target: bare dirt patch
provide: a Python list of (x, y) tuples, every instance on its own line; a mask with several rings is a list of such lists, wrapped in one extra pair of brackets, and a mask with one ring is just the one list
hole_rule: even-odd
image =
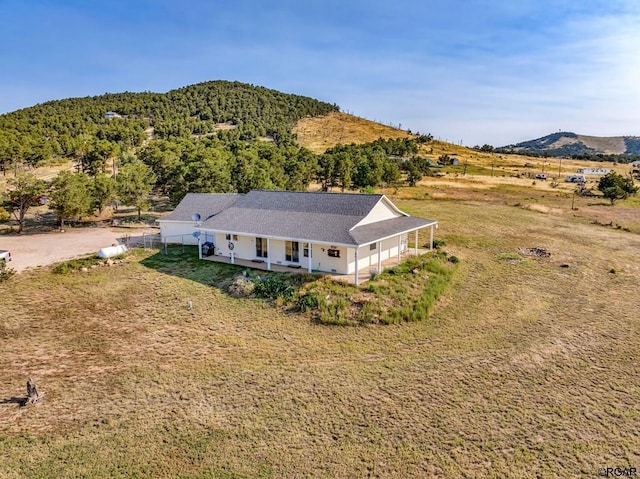
[[(7, 249), (11, 251), (13, 260), (10, 262), (9, 266), (19, 272), (29, 268), (48, 265), (61, 261), (92, 253), (97, 253), (100, 248), (111, 246), (118, 243), (121, 238), (132, 233), (131, 231), (115, 228), (98, 227), (96, 228), (87, 228), (67, 229), (63, 232), (55, 232), (40, 234), (8, 235), (0, 236), (0, 249)], [(142, 234), (141, 230), (138, 234)]]

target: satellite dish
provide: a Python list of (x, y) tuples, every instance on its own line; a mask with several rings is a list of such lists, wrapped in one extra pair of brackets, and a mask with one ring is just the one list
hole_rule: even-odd
[(201, 220), (201, 215), (198, 213), (194, 213), (192, 216), (192, 220), (198, 222)]
[(192, 234), (192, 235), (194, 238), (198, 238), (200, 237), (201, 233), (200, 231), (194, 231)]

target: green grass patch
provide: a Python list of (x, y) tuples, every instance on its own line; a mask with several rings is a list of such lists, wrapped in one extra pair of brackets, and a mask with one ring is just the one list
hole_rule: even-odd
[(457, 259), (449, 262), (446, 253), (440, 252), (410, 258), (396, 267), (384, 271), (373, 278), (364, 286), (357, 286), (324, 279), (309, 283), (299, 290), (293, 300), (296, 306), (303, 311), (310, 311), (315, 321), (322, 324), (339, 325), (388, 324), (425, 320), (433, 309), (438, 299), (446, 290), (450, 284), (456, 268)]
[(70, 273), (74, 271), (79, 271), (85, 268), (90, 268), (104, 262), (104, 260), (100, 258), (95, 255), (75, 259), (59, 263), (53, 268), (53, 272), (57, 274), (66, 274)]
[(198, 251), (196, 246), (171, 245), (165, 250), (141, 260), (141, 264), (160, 272), (216, 287), (236, 297), (248, 297), (275, 300), (285, 300), (292, 297), (306, 282), (317, 280), (317, 275), (272, 272), (252, 269), (241, 266), (201, 260), (198, 257)]

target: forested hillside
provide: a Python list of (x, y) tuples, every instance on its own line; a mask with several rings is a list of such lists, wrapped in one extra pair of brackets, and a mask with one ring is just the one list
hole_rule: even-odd
[[(145, 130), (152, 127), (156, 138), (173, 138), (214, 133), (222, 122), (236, 127), (228, 135), (245, 140), (267, 135), (279, 143), (291, 140), (291, 129), (296, 120), (308, 116), (322, 115), (338, 109), (338, 107), (309, 98), (236, 82), (214, 81), (172, 90), (165, 94), (151, 93), (125, 93), (52, 101), (0, 116), (0, 162), (5, 167), (14, 162), (24, 162), (33, 165), (58, 157), (74, 158), (83, 155), (98, 140), (105, 140), (124, 148), (140, 146), (145, 138)], [(108, 112), (115, 112), (115, 118), (106, 118)]]
[[(245, 192), (251, 189), (278, 189), (303, 190), (316, 181), (326, 190), (334, 188), (360, 190), (407, 181), (413, 184), (429, 171), (429, 162), (418, 156), (419, 144), (432, 141), (430, 135), (417, 135), (393, 130), (395, 138), (380, 139), (361, 144), (338, 144), (318, 155), (297, 143), (294, 127), (299, 120), (320, 117), (338, 111), (338, 106), (308, 98), (235, 82), (217, 81), (185, 87), (165, 93), (124, 93), (53, 101), (0, 116), (0, 165), (10, 188), (0, 205), (0, 219), (11, 211), (22, 227), (25, 208), (46, 192), (61, 224), (66, 220), (101, 212), (115, 201), (138, 207), (138, 215), (147, 205), (151, 192), (169, 197), (174, 205), (188, 192)], [(40, 182), (32, 173), (42, 165), (68, 163), (70, 159), (77, 172), (63, 171), (49, 183)]]

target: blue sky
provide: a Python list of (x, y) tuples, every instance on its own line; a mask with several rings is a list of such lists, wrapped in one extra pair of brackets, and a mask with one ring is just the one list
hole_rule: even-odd
[(49, 100), (126, 91), (160, 92), (208, 80), (237, 80), (336, 103), (346, 112), (468, 146), (487, 143), (499, 146), (539, 137), (560, 130), (599, 136), (640, 135), (640, 3), (636, 0), (510, 0), (459, 0), (455, 2), (440, 0), (276, 0), (268, 1), (244, 0), (112, 0), (94, 1), (0, 0), (0, 112), (8, 112)]

